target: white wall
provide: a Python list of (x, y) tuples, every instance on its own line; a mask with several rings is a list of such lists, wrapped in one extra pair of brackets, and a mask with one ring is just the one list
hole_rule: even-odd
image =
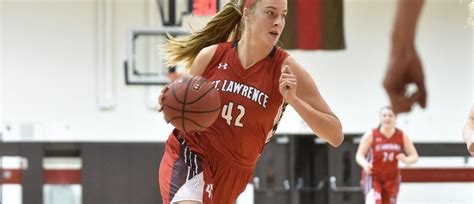
[[(2, 33), (3, 23), (0, 16), (0, 65), (1, 65), (0, 68), (0, 139), (1, 139), (4, 127), (2, 123), (3, 121), (3, 99), (2, 101), (3, 94), (3, 90), (2, 85), (3, 87), (3, 80), (2, 82), (3, 76), (2, 72), (3, 68), (3, 54), (2, 55), (1, 53), (3, 53), (3, 31)], [(0, 3), (0, 11), (2, 11), (3, 10), (2, 6), (4, 5)]]
[[(6, 140), (19, 140), (142, 141), (164, 141), (172, 127), (165, 124), (161, 115), (148, 106), (150, 91), (147, 87), (125, 85), (122, 64), (126, 57), (126, 35), (129, 28), (136, 27), (155, 27), (157, 16), (149, 0), (116, 0), (107, 6), (111, 10), (112, 34), (111, 65), (114, 69), (110, 89), (114, 106), (108, 110), (100, 109), (98, 103), (101, 83), (98, 79), (98, 47), (100, 43), (97, 24), (99, 0), (44, 0), (40, 1), (22, 0), (2, 0), (1, 5), (1, 85), (0, 107), (4, 108), (0, 115), (6, 124), (13, 124), (11, 131), (4, 134)], [(313, 75), (324, 97), (341, 119), (346, 133), (361, 133), (377, 124), (379, 108), (388, 102), (381, 85), (382, 76), (387, 62), (390, 27), (394, 17), (395, 1), (345, 0), (345, 23), (347, 50), (340, 51), (291, 52)], [(473, 96), (473, 68), (472, 31), (466, 28), (467, 2), (447, 0), (427, 1), (420, 22), (417, 45), (425, 67), (427, 84), (429, 93), (428, 109), (415, 111), (399, 118), (399, 126), (407, 131), (415, 141), (440, 141), (461, 142), (460, 132)], [(289, 111), (281, 124), (280, 132), (307, 131), (295, 113)], [(153, 95), (158, 95), (159, 88), (153, 90)]]
[(97, 2), (93, 0), (79, 0), (76, 1), (2, 1), (3, 9), (1, 13), (3, 25), (2, 54), (4, 60), (2, 64), (4, 85), (3, 93), (4, 119), (9, 123), (33, 123), (33, 132), (39, 133), (28, 139), (79, 140), (164, 140), (164, 132), (169, 132), (170, 127), (165, 127), (161, 115), (145, 106), (145, 87), (129, 87), (124, 85), (122, 66), (125, 55), (125, 39), (128, 28), (134, 26), (143, 26), (147, 11), (144, 1), (117, 1), (112, 4), (114, 22), (113, 29), (114, 45), (113, 65), (115, 69), (113, 84), (116, 96), (116, 107), (109, 111), (100, 111), (97, 102), (97, 44), (96, 22), (97, 12)]
[[(361, 133), (378, 124), (378, 112), (381, 106), (388, 105), (388, 100), (381, 85), (389, 54), (389, 38), (396, 7), (395, 1), (347, 0), (345, 6), (345, 26), (347, 45), (347, 49), (343, 51), (327, 52), (320, 51), (310, 52), (291, 52), (308, 69), (312, 70), (313, 75), (323, 95), (342, 121), (345, 133)], [(428, 107), (425, 111), (417, 107), (411, 114), (400, 115), (398, 125), (410, 134), (415, 141), (461, 141), (460, 133), (468, 111), (473, 89), (472, 84), (473, 56), (471, 30), (466, 28), (467, 10), (467, 2), (461, 3), (457, 1), (439, 0), (437, 1), (427, 1), (420, 20), (417, 38), (417, 46), (424, 65), (428, 91)]]

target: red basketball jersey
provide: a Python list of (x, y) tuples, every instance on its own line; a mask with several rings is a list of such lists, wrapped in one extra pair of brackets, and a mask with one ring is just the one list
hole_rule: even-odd
[(242, 66), (239, 59), (237, 42), (232, 43), (227, 42), (218, 44), (216, 52), (202, 75), (204, 77), (212, 81), (219, 92), (221, 101), (221, 112), (218, 118), (212, 126), (204, 133), (205, 139), (211, 147), (218, 151), (223, 156), (245, 166), (254, 167), (258, 158), (267, 142), (275, 131), (285, 106), (283, 102), (283, 98), (279, 91), (279, 78), (281, 74), (281, 65), (288, 55), (284, 50), (275, 46), (268, 56), (247, 69)]
[(398, 165), (397, 155), (402, 152), (403, 148), (403, 133), (400, 129), (396, 129), (394, 134), (388, 138), (383, 135), (378, 129), (372, 129), (373, 136), (373, 140), (370, 151), (369, 157), (369, 162), (373, 164), (372, 175), (380, 180), (387, 180), (393, 178), (399, 174)]

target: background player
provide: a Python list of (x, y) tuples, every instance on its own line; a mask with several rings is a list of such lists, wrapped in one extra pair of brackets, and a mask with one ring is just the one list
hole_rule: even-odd
[(415, 163), (418, 158), (418, 154), (414, 145), (408, 136), (395, 127), (396, 117), (391, 107), (382, 107), (380, 115), (380, 123), (379, 127), (368, 131), (363, 135), (356, 154), (356, 161), (363, 169), (363, 179), (362, 184), (366, 198), (366, 203), (389, 204), (395, 204), (397, 199), (401, 177), (398, 167), (398, 160), (408, 164)]

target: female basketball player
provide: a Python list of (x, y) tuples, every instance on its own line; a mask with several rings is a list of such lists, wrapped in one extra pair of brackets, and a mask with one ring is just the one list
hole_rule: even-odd
[(258, 158), (266, 144), (275, 132), (286, 105), (290, 104), (306, 122), (316, 135), (335, 147), (343, 142), (342, 128), (339, 120), (326, 103), (320, 94), (316, 85), (309, 73), (282, 49), (275, 46), (285, 25), (285, 17), (287, 13), (287, 0), (231, 0), (220, 12), (210, 20), (204, 28), (185, 37), (170, 40), (165, 46), (169, 66), (181, 63), (190, 68), (190, 74), (202, 76), (212, 81), (220, 93), (222, 108), (220, 116), (212, 126), (203, 132), (187, 134), (175, 129), (167, 140), (165, 153), (161, 162), (159, 176), (160, 188), (164, 203), (196, 203), (233, 204), (239, 195), (245, 188), (251, 177)]
[(396, 117), (391, 107), (385, 107), (381, 109), (380, 126), (365, 133), (362, 138), (356, 156), (356, 161), (363, 169), (363, 185), (366, 196), (366, 203), (387, 204), (394, 204), (396, 203), (401, 177), (398, 167), (398, 160), (408, 164), (415, 163), (418, 158), (418, 153), (409, 137), (400, 130), (395, 127)]

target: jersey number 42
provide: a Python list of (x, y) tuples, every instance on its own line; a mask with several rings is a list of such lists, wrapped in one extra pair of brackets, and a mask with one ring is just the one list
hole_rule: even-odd
[(245, 107), (241, 105), (236, 104), (236, 111), (239, 111), (238, 115), (233, 122), (233, 118), (232, 114), (234, 110), (234, 103), (232, 102), (227, 103), (229, 104), (223, 105), (223, 108), (221, 112), (221, 117), (225, 119), (226, 120), (228, 125), (233, 125), (237, 127), (244, 127), (244, 126), (241, 122), (241, 121), (245, 114)]

